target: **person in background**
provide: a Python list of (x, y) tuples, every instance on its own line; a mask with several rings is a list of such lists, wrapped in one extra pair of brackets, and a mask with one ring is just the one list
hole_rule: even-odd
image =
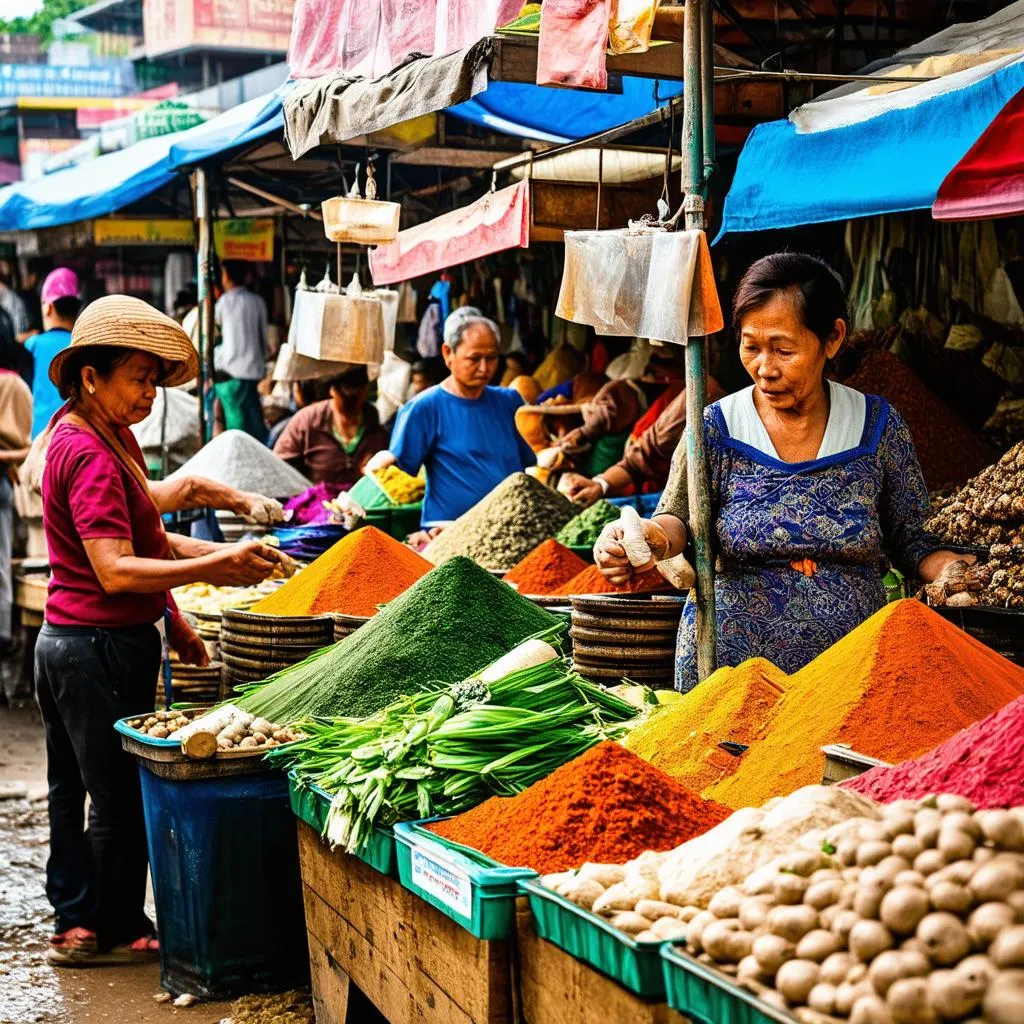
[(32, 384), (33, 414), (31, 434), (33, 439), (44, 431), (51, 418), (63, 404), (57, 389), (50, 379), (49, 370), (53, 358), (70, 345), (74, 324), (81, 307), (78, 277), (74, 271), (65, 267), (59, 267), (50, 272), (44, 281), (41, 292), (41, 298), (44, 332), (26, 338), (23, 344), (34, 360)]
[(261, 441), (266, 441), (267, 431), (262, 415), (258, 384), (263, 379), (268, 355), (268, 317), (266, 305), (261, 298), (245, 286), (246, 266), (242, 261), (227, 260), (222, 264), (221, 281), (224, 290), (215, 307), (215, 319), (221, 335), (221, 342), (214, 351), (214, 363), (216, 374), (215, 392), (222, 409), (225, 429), (242, 429)]
[(17, 467), (28, 454), (33, 413), (32, 392), (17, 371), (18, 360), (24, 352), (14, 339), (12, 330), (10, 338), (0, 348), (0, 657), (10, 651), (12, 634), (13, 578), (12, 574), (13, 508), (14, 485), (17, 481)]
[(338, 377), (317, 383), (321, 387), (326, 387), (329, 397), (302, 408), (293, 415), (274, 446), (274, 453), (315, 483), (326, 482), (350, 486), (357, 482), (371, 457), (388, 446), (388, 434), (381, 426), (375, 406), (367, 402), (369, 382), (366, 367), (360, 365), (352, 368)]
[(0, 306), (12, 320), (17, 341), (23, 341), (32, 334), (31, 325), (27, 308), (23, 298), (12, 288), (13, 278), (9, 264), (5, 261), (0, 263)]
[(447, 375), (447, 371), (444, 360), (439, 358), (420, 359), (413, 363), (408, 395), (410, 399), (424, 391), (442, 382)]
[[(673, 455), (683, 436), (686, 424), (686, 393), (684, 389), (674, 397), (650, 426), (629, 440), (620, 461), (589, 479), (581, 474), (569, 474), (561, 489), (574, 502), (588, 506), (605, 497), (617, 497), (636, 491), (660, 492), (667, 482)], [(709, 376), (707, 383), (707, 402), (712, 403), (723, 397), (725, 393), (717, 382)]]
[(371, 460), (367, 469), (377, 469), (393, 463), (413, 476), (424, 466), (428, 472), (421, 524), (427, 530), (434, 530), (455, 520), (508, 476), (536, 463), (534, 453), (515, 427), (515, 414), (523, 400), (517, 392), (489, 385), (499, 362), (498, 327), (473, 307), (460, 307), (445, 322), (442, 353), (450, 374), (443, 382), (420, 393), (399, 411), (389, 449)]

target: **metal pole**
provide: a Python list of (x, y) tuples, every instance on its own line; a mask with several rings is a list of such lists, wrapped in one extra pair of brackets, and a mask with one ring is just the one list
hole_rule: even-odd
[[(706, 395), (705, 338), (690, 337), (686, 347), (687, 423), (685, 437), (688, 465), (687, 480), (690, 520), (687, 526), (694, 545), (696, 580), (696, 646), (698, 679), (702, 681), (714, 671), (717, 663), (716, 642), (716, 613), (714, 595), (714, 570), (711, 542), (710, 478), (703, 429), (703, 413)], [(704, 191), (706, 166), (714, 155), (705, 153), (705, 140), (710, 134), (713, 146), (714, 117), (713, 95), (706, 97), (704, 92), (714, 89), (709, 74), (713, 62), (701, 52), (710, 44), (712, 14), (707, 0), (687, 0), (684, 17), (684, 68), (683, 179), (685, 227), (689, 230), (704, 230)], [(709, 122), (705, 129), (705, 116)]]
[(206, 174), (203, 168), (195, 170), (195, 202), (198, 225), (197, 268), (197, 280), (200, 332), (200, 408), (201, 443), (205, 444), (212, 437), (212, 417), (206, 417), (207, 389), (213, 387), (213, 353), (215, 332), (214, 303), (212, 287), (213, 247), (212, 211)]

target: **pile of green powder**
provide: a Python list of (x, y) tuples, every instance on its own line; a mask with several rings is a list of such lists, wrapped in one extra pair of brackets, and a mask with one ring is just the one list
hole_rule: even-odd
[(427, 545), (421, 554), (437, 566), (456, 556), (470, 557), (483, 568), (507, 571), (516, 565), (541, 542), (555, 536), (575, 515), (576, 507), (564, 497), (522, 472), (508, 477)]
[(431, 571), (344, 640), (282, 673), (235, 703), (255, 715), (276, 715), (272, 721), (291, 722), (308, 715), (365, 717), (431, 681), (455, 683), (480, 670), (534, 634), (553, 627), (560, 621), (466, 558), (458, 557)]
[(609, 501), (601, 499), (571, 520), (555, 537), (559, 542), (570, 547), (592, 547), (596, 542), (602, 530), (606, 524), (617, 520), (620, 516), (620, 509), (613, 505)]

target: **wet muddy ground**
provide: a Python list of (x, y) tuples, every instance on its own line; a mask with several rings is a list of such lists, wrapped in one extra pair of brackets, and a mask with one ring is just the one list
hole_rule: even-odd
[(228, 1003), (205, 1003), (184, 1010), (153, 1002), (160, 990), (158, 965), (78, 970), (54, 969), (45, 960), (53, 919), (44, 891), (44, 872), (48, 849), (44, 750), (41, 725), (33, 707), (16, 709), (0, 708), (0, 1024), (86, 1024), (149, 1022), (156, 1024), (213, 1024), (229, 1015)]

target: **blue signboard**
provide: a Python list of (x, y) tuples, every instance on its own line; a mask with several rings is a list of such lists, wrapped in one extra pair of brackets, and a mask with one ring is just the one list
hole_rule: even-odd
[(135, 91), (134, 73), (130, 62), (125, 61), (93, 65), (78, 66), (56, 65), (0, 64), (0, 98), (37, 97), (81, 97), (100, 98), (125, 96)]

